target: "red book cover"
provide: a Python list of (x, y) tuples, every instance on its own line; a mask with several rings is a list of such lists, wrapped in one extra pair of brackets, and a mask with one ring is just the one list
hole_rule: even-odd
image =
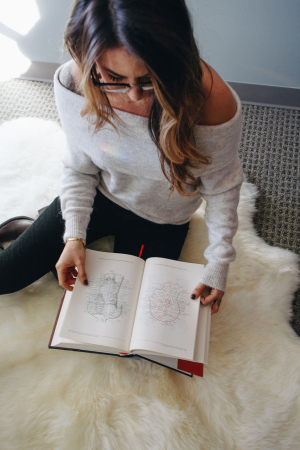
[(198, 376), (203, 377), (203, 364), (201, 363), (179, 359), (178, 360), (177, 369), (180, 370), (188, 372)]

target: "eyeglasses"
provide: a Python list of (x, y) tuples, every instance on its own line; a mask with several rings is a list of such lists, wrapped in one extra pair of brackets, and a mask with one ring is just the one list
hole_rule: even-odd
[(154, 90), (153, 86), (151, 81), (147, 82), (144, 82), (137, 85), (133, 85), (122, 83), (103, 83), (97, 82), (94, 75), (92, 69), (91, 74), (91, 78), (94, 86), (99, 87), (102, 91), (112, 93), (124, 93), (128, 92), (131, 88), (132, 87), (139, 87), (146, 91), (150, 91)]

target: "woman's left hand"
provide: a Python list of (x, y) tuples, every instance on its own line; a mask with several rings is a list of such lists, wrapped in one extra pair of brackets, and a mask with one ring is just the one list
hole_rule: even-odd
[[(199, 283), (193, 291), (191, 295), (195, 295), (195, 296), (194, 300), (198, 298), (200, 295), (200, 300), (203, 305), (206, 305), (211, 303), (215, 300), (220, 299), (222, 299), (224, 292), (220, 290), (212, 288), (209, 294), (204, 297), (201, 295), (202, 293), (206, 287), (206, 285), (202, 283)], [(218, 312), (219, 308), (217, 304), (213, 304), (211, 308), (211, 314), (214, 314)]]

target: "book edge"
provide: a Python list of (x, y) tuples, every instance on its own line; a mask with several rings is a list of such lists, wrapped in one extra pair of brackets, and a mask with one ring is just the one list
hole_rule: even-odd
[[(126, 355), (122, 356), (118, 354), (98, 352), (85, 350), (75, 349), (60, 347), (56, 347), (49, 345), (48, 347), (49, 349), (60, 350), (71, 351), (87, 353), (101, 354), (111, 356), (115, 356), (127, 359), (128, 358), (132, 358), (137, 357), (148, 361), (166, 368), (190, 377), (193, 377), (193, 373), (188, 372), (173, 368), (168, 366), (149, 359), (136, 354)], [(199, 363), (197, 364), (201, 364), (203, 363)]]
[[(55, 333), (58, 320), (61, 310), (64, 300), (66, 294), (66, 290), (65, 290), (61, 300), (60, 304), (56, 318), (52, 331), (48, 345), (48, 349), (49, 347), (50, 349), (53, 338), (53, 337)], [(55, 348), (57, 347), (52, 347)]]

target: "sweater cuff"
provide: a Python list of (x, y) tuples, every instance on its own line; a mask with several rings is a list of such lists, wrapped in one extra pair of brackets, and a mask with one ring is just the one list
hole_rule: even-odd
[(226, 263), (218, 261), (210, 261), (205, 267), (200, 277), (199, 282), (200, 282), (212, 288), (220, 290), (225, 292), (226, 288), (226, 284), (229, 266), (229, 263)]
[(85, 215), (83, 216), (79, 216), (75, 215), (77, 216), (72, 216), (65, 218), (65, 231), (63, 237), (64, 243), (69, 238), (73, 237), (77, 238), (81, 238), (86, 241), (86, 235), (87, 227), (89, 223), (90, 219), (90, 217)]

